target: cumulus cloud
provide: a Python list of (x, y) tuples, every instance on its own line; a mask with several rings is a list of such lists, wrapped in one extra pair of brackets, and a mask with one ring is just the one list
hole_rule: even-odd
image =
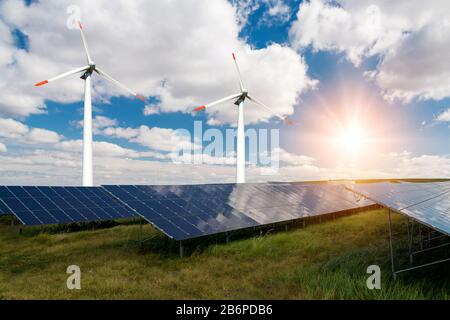
[(450, 122), (450, 108), (437, 115), (436, 118), (436, 120), (442, 122)]
[[(414, 155), (408, 152), (382, 154), (377, 168), (360, 170), (353, 168), (331, 168), (309, 163), (284, 165), (276, 170), (264, 171), (258, 166), (246, 166), (247, 182), (288, 181), (297, 181), (360, 178), (437, 178), (450, 175), (450, 156), (420, 155)], [(148, 160), (139, 158), (117, 156), (98, 152), (94, 158), (95, 184), (179, 184), (235, 182), (235, 168), (233, 162), (217, 164), (217, 159), (210, 159), (211, 163), (204, 162), (200, 164), (184, 163), (176, 163), (169, 161)], [(0, 154), (0, 174), (2, 178), (2, 183), (12, 185), (34, 185), (38, 184), (47, 185), (79, 185), (81, 181), (81, 157), (80, 153), (58, 150), (37, 149), (29, 151), (22, 151), (18, 154)]]
[(353, 64), (358, 65), (367, 57), (379, 57), (380, 62), (375, 69), (366, 73), (381, 89), (387, 100), (409, 101), (414, 98), (425, 99), (441, 99), (450, 95), (450, 62), (444, 57), (450, 48), (450, 40), (447, 36), (450, 30), (449, 16), (450, 12), (450, 2), (443, 0), (438, 0), (428, 3), (418, 0), (405, 1), (371, 0), (339, 0), (335, 1), (311, 0), (300, 4), (296, 20), (290, 30), (291, 45), (299, 51), (309, 47), (315, 50), (325, 50), (343, 53)]
[[(179, 143), (192, 143), (170, 129), (142, 127), (135, 128), (106, 127), (99, 133), (108, 132), (109, 138), (118, 139), (135, 140), (143, 146), (147, 146), (145, 150), (137, 150), (123, 147), (114, 143), (103, 141), (95, 141), (93, 145), (96, 183), (127, 183), (172, 184), (233, 182), (235, 178), (235, 154), (215, 155), (201, 153), (184, 153), (174, 157), (171, 151), (173, 146)], [(26, 148), (15, 148), (8, 150), (4, 144), (0, 142), (0, 173), (3, 184), (79, 184), (82, 170), (82, 140), (70, 140), (43, 129), (30, 128), (15, 120), (9, 119), (0, 119), (1, 137), (13, 143), (26, 144)], [(374, 167), (321, 167), (319, 161), (306, 155), (293, 154), (282, 148), (277, 148), (270, 153), (272, 157), (279, 160), (279, 165), (268, 169), (267, 164), (248, 163), (246, 171), (249, 182), (311, 180), (353, 178), (402, 178), (425, 177), (432, 178), (450, 175), (450, 156), (426, 155), (414, 155), (408, 151), (378, 155)], [(117, 123), (112, 119), (101, 119), (100, 124)], [(156, 146), (146, 141), (159, 141)], [(166, 147), (161, 150), (161, 145)]]
[[(94, 157), (111, 157), (134, 158), (143, 158), (148, 157), (162, 159), (168, 158), (164, 155), (156, 152), (142, 152), (127, 148), (121, 146), (113, 143), (102, 141), (93, 141), (93, 149)], [(82, 140), (65, 140), (55, 145), (55, 149), (73, 153), (81, 153), (83, 144)]]
[(190, 135), (183, 131), (165, 128), (153, 127), (151, 128), (142, 124), (140, 127), (134, 128), (129, 127), (125, 128), (121, 127), (108, 127), (103, 129), (100, 134), (110, 137), (123, 139), (140, 144), (142, 146), (155, 150), (170, 152), (182, 149), (190, 149), (198, 147), (192, 143)]
[(237, 21), (240, 26), (245, 26), (248, 22), (250, 16), (256, 11), (262, 11), (262, 16), (259, 21), (259, 23), (270, 25), (278, 23), (284, 23), (288, 21), (290, 17), (291, 13), (291, 7), (287, 4), (285, 0), (248, 0), (244, 1), (236, 0), (231, 0), (231, 2), (236, 9), (237, 15)]
[[(292, 114), (299, 95), (311, 87), (312, 81), (307, 74), (307, 66), (298, 53), (286, 46), (272, 45), (257, 51), (239, 37), (236, 9), (226, 0), (211, 1), (189, 0), (180, 2), (162, 1), (150, 1), (134, 3), (125, 0), (112, 2), (104, 0), (94, 1), (78, 1), (91, 54), (96, 63), (113, 76), (138, 92), (155, 97), (160, 101), (156, 108), (145, 108), (145, 114), (151, 114), (157, 110), (163, 112), (190, 112), (193, 107), (229, 94), (239, 90), (231, 54), (235, 50), (240, 60), (246, 85), (257, 96), (283, 115)], [(84, 55), (78, 30), (66, 28), (67, 9), (74, 1), (44, 0), (27, 5), (22, 1), (5, 0), (0, 3), (0, 27), (2, 54), (0, 58), (0, 71), (2, 75), (0, 82), (0, 113), (15, 116), (24, 116), (34, 113), (45, 112), (45, 99), (63, 103), (79, 101), (83, 99), (83, 82), (75, 76), (37, 88), (31, 86), (36, 82), (61, 73), (84, 64)], [(127, 95), (120, 89), (94, 76), (93, 100), (108, 101), (112, 96)], [(28, 51), (15, 48), (11, 32), (15, 29), (21, 30), (29, 38)], [(228, 122), (235, 121), (235, 109), (231, 104), (220, 109), (216, 116)], [(247, 122), (266, 121), (271, 117), (263, 111), (255, 108), (246, 116)]]
[(314, 158), (303, 155), (299, 155), (291, 153), (281, 148), (275, 148), (275, 149), (271, 151), (271, 153), (272, 157), (276, 157), (278, 158), (280, 162), (290, 165), (295, 165), (299, 166), (306, 165), (313, 165), (316, 160)]
[[(118, 125), (118, 121), (116, 119), (112, 119), (108, 117), (99, 115), (96, 115), (92, 120), (92, 125), (93, 133), (96, 134), (100, 133), (105, 128)], [(78, 128), (82, 128), (84, 124), (84, 120), (80, 120), (76, 122), (75, 123), (76, 127)]]
[(29, 131), (29, 132), (26, 138), (29, 143), (38, 144), (54, 144), (60, 141), (61, 136), (57, 133), (53, 131), (45, 129), (38, 128), (34, 128)]
[(27, 134), (29, 130), (27, 126), (20, 122), (13, 119), (10, 119), (0, 118), (0, 137), (9, 138), (15, 138), (22, 137), (26, 134)]
[(26, 125), (16, 120), (8, 118), (0, 118), (0, 137), (17, 140), (23, 143), (34, 144), (54, 144), (60, 141), (60, 140), (63, 137), (57, 133), (53, 131), (41, 128), (30, 128)]

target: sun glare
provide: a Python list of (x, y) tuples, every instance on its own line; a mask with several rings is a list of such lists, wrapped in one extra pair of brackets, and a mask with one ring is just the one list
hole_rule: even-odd
[(357, 153), (362, 152), (365, 146), (365, 138), (363, 130), (359, 127), (355, 125), (349, 125), (348, 127), (344, 128), (337, 138), (337, 142), (340, 149), (341, 149), (345, 152), (354, 154)]

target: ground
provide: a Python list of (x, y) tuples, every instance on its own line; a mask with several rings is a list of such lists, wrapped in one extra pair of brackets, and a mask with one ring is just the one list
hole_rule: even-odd
[[(67, 232), (36, 228), (25, 228), (21, 235), (18, 231), (20, 226), (11, 226), (4, 221), (0, 228), (0, 298), (5, 299), (235, 299), (450, 299), (450, 276), (448, 272), (448, 263), (403, 275), (395, 281), (391, 277), (388, 244), (387, 219), (386, 210), (374, 210), (301, 228), (236, 239), (227, 244), (221, 238), (201, 244), (191, 244), (187, 247), (188, 255), (179, 259), (177, 243), (169, 240), (149, 225), (144, 226), (144, 235), (154, 237), (141, 248), (137, 242), (139, 225), (127, 223), (108, 228)], [(66, 286), (66, 267), (74, 264), (81, 267), (81, 290), (68, 290)], [(379, 265), (381, 269), (381, 290), (369, 290), (366, 285), (367, 267), (373, 264)], [(393, 220), (396, 231), (402, 230), (403, 219), (396, 215)]]

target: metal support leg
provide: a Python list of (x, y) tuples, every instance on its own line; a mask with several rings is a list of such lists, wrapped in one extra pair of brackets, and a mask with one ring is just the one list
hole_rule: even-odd
[(226, 243), (228, 244), (230, 240), (230, 236), (228, 232), (226, 232)]
[(285, 232), (289, 231), (288, 230), (288, 224), (286, 224), (285, 227)]
[(184, 250), (183, 243), (181, 240), (179, 243), (180, 247), (179, 245), (179, 252), (180, 258), (183, 258), (184, 254)]
[(140, 217), (139, 220), (139, 239), (140, 247), (143, 247), (143, 230), (142, 217)]
[(391, 261), (391, 267), (394, 280), (395, 279), (396, 279), (395, 265), (394, 261), (393, 242), (392, 230), (391, 211), (392, 210), (388, 209), (388, 213), (389, 229), (389, 242)]
[(408, 217), (408, 231), (409, 249), (410, 263), (412, 266), (413, 262), (413, 250), (414, 232), (414, 221), (415, 220), (411, 219), (411, 228), (409, 228), (409, 221), (410, 219)]
[(419, 228), (420, 242), (420, 250), (423, 250), (423, 239), (422, 230), (422, 226), (423, 225), (419, 224)]

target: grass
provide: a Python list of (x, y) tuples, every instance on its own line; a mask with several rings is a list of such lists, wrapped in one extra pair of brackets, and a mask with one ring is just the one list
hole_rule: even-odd
[[(137, 242), (139, 226), (132, 224), (119, 224), (108, 228), (67, 233), (31, 228), (19, 235), (17, 226), (0, 225), (0, 298), (5, 299), (339, 299), (450, 299), (450, 276), (446, 264), (403, 275), (396, 282), (391, 278), (388, 250), (387, 220), (385, 210), (375, 210), (356, 215), (288, 231), (236, 240), (226, 244), (221, 241), (200, 245), (189, 245), (189, 255), (181, 260), (178, 256), (177, 245), (148, 225), (144, 226), (145, 235), (154, 237), (141, 249)], [(380, 265), (382, 272), (382, 290), (369, 290), (366, 286), (366, 267), (372, 264)], [(73, 264), (79, 265), (81, 269), (81, 290), (67, 290), (66, 285), (66, 267)], [(397, 215), (394, 220), (395, 229), (401, 228), (402, 220)]]

